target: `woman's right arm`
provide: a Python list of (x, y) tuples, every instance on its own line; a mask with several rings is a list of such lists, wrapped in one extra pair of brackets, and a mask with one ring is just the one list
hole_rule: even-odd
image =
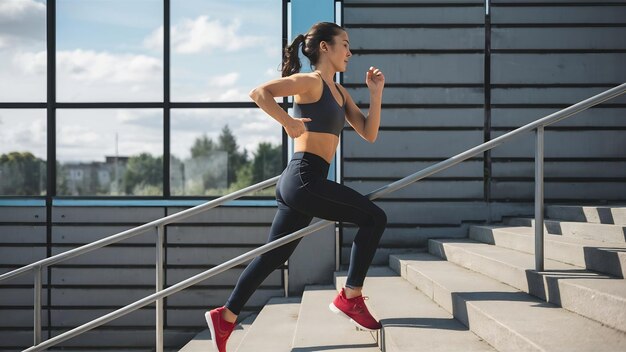
[(304, 123), (311, 120), (307, 118), (294, 118), (288, 115), (282, 107), (275, 101), (274, 97), (280, 97), (297, 95), (305, 93), (315, 86), (317, 79), (309, 74), (304, 74), (300, 73), (267, 82), (253, 89), (249, 94), (251, 98), (259, 107), (283, 126), (288, 134), (292, 138), (297, 138), (306, 131)]

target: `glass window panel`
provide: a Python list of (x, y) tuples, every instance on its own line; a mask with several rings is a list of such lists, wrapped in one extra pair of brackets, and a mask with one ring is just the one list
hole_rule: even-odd
[(46, 111), (37, 109), (1, 109), (0, 114), (0, 196), (40, 196), (46, 194), (46, 136)]
[(57, 111), (57, 194), (71, 196), (157, 196), (163, 194), (163, 165), (162, 161), (163, 143), (163, 122), (162, 111), (158, 109), (61, 109)]
[(62, 102), (139, 101), (159, 101), (163, 99), (163, 79), (162, 40), (154, 36), (163, 25), (163, 0), (128, 1), (124, 0), (57, 0), (57, 100)]
[(37, 0), (14, 0), (10, 1), (2, 0), (0, 4), (0, 83), (0, 102), (41, 102), (46, 100), (46, 72), (47, 68), (46, 49), (46, 6), (45, 1)]
[[(179, 196), (214, 196), (223, 195), (280, 174), (282, 170), (282, 134), (280, 125), (259, 109), (172, 109), (171, 114), (171, 194)], [(267, 189), (256, 195), (273, 196), (273, 189)]]
[(172, 4), (171, 31), (171, 93), (172, 101), (251, 101), (247, 94), (251, 89), (268, 80), (280, 77), (282, 25), (282, 0), (234, 0), (230, 1), (214, 0), (173, 0)]

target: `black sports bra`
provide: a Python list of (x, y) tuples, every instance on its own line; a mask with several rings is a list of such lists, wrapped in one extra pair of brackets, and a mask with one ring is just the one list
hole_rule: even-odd
[(339, 136), (345, 124), (345, 98), (337, 86), (337, 88), (343, 100), (343, 105), (340, 106), (337, 102), (325, 81), (322, 78), (323, 86), (323, 91), (319, 100), (313, 103), (299, 104), (294, 101), (293, 108), (293, 116), (299, 118), (310, 118), (311, 122), (305, 122), (306, 131), (329, 133)]

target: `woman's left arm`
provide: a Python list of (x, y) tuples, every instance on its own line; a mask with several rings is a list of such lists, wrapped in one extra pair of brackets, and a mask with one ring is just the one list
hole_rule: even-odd
[(383, 73), (375, 67), (371, 67), (366, 73), (366, 83), (370, 93), (370, 107), (368, 111), (368, 115), (366, 118), (345, 89), (341, 87), (343, 93), (346, 98), (346, 118), (348, 122), (361, 137), (372, 143), (376, 140), (380, 124), (381, 113), (382, 95), (385, 79)]

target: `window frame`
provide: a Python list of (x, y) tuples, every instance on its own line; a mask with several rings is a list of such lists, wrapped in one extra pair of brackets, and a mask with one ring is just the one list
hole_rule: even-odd
[[(170, 56), (171, 52), (170, 30), (164, 30), (163, 43), (163, 100), (156, 102), (57, 102), (56, 91), (57, 76), (56, 55), (56, 24), (57, 0), (46, 0), (46, 37), (47, 83), (46, 102), (0, 102), (0, 109), (46, 109), (47, 119), (46, 164), (47, 180), (45, 196), (22, 196), (0, 195), (0, 201), (7, 204), (21, 201), (45, 200), (47, 204), (52, 205), (54, 201), (69, 202), (77, 204), (83, 201), (90, 203), (101, 201), (101, 205), (112, 204), (119, 204), (125, 200), (140, 201), (156, 205), (168, 203), (172, 200), (195, 205), (198, 201), (218, 198), (218, 196), (171, 196), (170, 178), (171, 109), (259, 109), (255, 103), (238, 101), (228, 102), (172, 102), (170, 94), (171, 68)], [(160, 109), (163, 113), (163, 194), (159, 196), (57, 196), (57, 152), (56, 147), (57, 109), (146, 109), (149, 108)], [(288, 42), (288, 7), (291, 0), (282, 0), (282, 31), (281, 50)], [(274, 199), (267, 196), (244, 196), (241, 204), (266, 206)], [(163, 0), (163, 28), (171, 29), (171, 0)], [(288, 156), (288, 136), (281, 127), (282, 141), (282, 168), (286, 167)], [(279, 104), (286, 112), (291, 104), (285, 96)], [(228, 204), (238, 205), (236, 200)]]

